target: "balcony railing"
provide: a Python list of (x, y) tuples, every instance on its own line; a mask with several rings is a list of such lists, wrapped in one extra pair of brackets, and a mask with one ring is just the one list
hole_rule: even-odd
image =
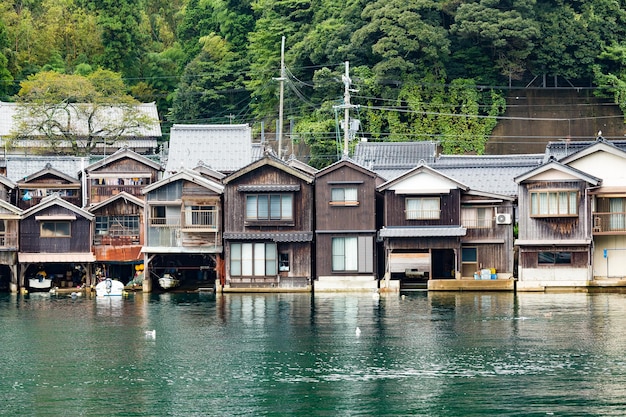
[(494, 219), (462, 219), (462, 226), (468, 229), (490, 229), (494, 227), (495, 221)]
[(138, 197), (142, 196), (141, 189), (147, 185), (91, 185), (91, 198), (93, 199), (97, 197), (108, 197), (116, 195), (121, 192), (125, 192)]
[(0, 248), (17, 248), (18, 244), (18, 238), (17, 234), (13, 233), (0, 233)]
[(611, 234), (615, 233), (622, 234), (622, 233), (626, 234), (626, 212), (595, 212), (592, 217), (593, 221), (592, 228), (594, 234)]

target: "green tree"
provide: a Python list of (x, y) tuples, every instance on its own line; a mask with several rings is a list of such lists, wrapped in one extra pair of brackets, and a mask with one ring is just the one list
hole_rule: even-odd
[(16, 145), (19, 140), (27, 138), (41, 138), (45, 143), (44, 152), (63, 153), (68, 147), (73, 155), (90, 155), (100, 143), (111, 147), (123, 137), (137, 133), (143, 128), (148, 127), (154, 122), (137, 108), (138, 102), (126, 93), (126, 88), (120, 74), (105, 70), (97, 70), (88, 76), (70, 75), (53, 72), (41, 72), (23, 81), (17, 99), (18, 104), (15, 116), (15, 127), (8, 145)]

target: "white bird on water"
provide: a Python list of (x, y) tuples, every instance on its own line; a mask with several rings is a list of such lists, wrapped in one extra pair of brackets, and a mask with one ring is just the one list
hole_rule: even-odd
[(147, 339), (155, 339), (156, 337), (156, 330), (152, 329), (154, 330), (149, 330), (145, 331), (145, 335)]
[(361, 332), (360, 328), (358, 327), (357, 326), (355, 333), (357, 337), (360, 336)]

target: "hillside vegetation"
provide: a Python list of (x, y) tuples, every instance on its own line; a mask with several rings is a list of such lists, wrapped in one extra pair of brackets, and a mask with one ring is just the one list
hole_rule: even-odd
[(4, 0), (0, 12), (0, 100), (14, 100), (22, 81), (45, 70), (87, 76), (97, 70), (120, 72), (130, 95), (143, 102), (156, 101), (165, 127), (173, 123), (250, 123), (258, 130), (263, 121), (266, 131), (273, 131), (278, 114), (281, 40), (285, 36), (284, 119), (292, 139), (306, 145), (311, 153), (309, 163), (319, 167), (334, 161), (341, 150), (339, 138), (343, 113), (345, 61), (350, 62), (350, 91), (353, 117), (361, 122), (356, 134), (372, 140), (439, 140), (445, 153), (484, 152), (485, 142), (505, 108), (505, 97), (510, 89), (523, 87), (537, 79), (556, 79), (562, 86), (591, 87), (598, 96), (610, 97), (626, 110), (626, 2), (607, 0), (582, 1), (548, 0), (477, 1), (383, 0), (311, 1), (299, 0)]

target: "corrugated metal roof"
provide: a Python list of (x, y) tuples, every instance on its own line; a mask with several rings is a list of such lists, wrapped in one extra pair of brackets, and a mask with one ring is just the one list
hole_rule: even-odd
[(294, 192), (300, 190), (300, 184), (251, 184), (249, 185), (239, 185), (237, 188), (238, 191), (243, 192)]
[(233, 172), (253, 162), (252, 155), (251, 127), (247, 125), (188, 125), (174, 124), (170, 130), (169, 152), (166, 167), (166, 171), (173, 172), (183, 168), (193, 169), (201, 162), (206, 166), (221, 172)]
[(90, 252), (68, 253), (25, 253), (21, 252), (17, 254), (19, 263), (55, 263), (78, 262), (95, 262), (96, 260), (95, 255)]
[(270, 240), (276, 242), (310, 242), (313, 238), (313, 232), (260, 232), (256, 233), (252, 232), (226, 232), (224, 235), (224, 239), (231, 240)]
[(425, 226), (419, 227), (387, 227), (380, 230), (378, 235), (383, 238), (421, 237), (456, 237), (465, 236), (467, 229), (460, 226)]

